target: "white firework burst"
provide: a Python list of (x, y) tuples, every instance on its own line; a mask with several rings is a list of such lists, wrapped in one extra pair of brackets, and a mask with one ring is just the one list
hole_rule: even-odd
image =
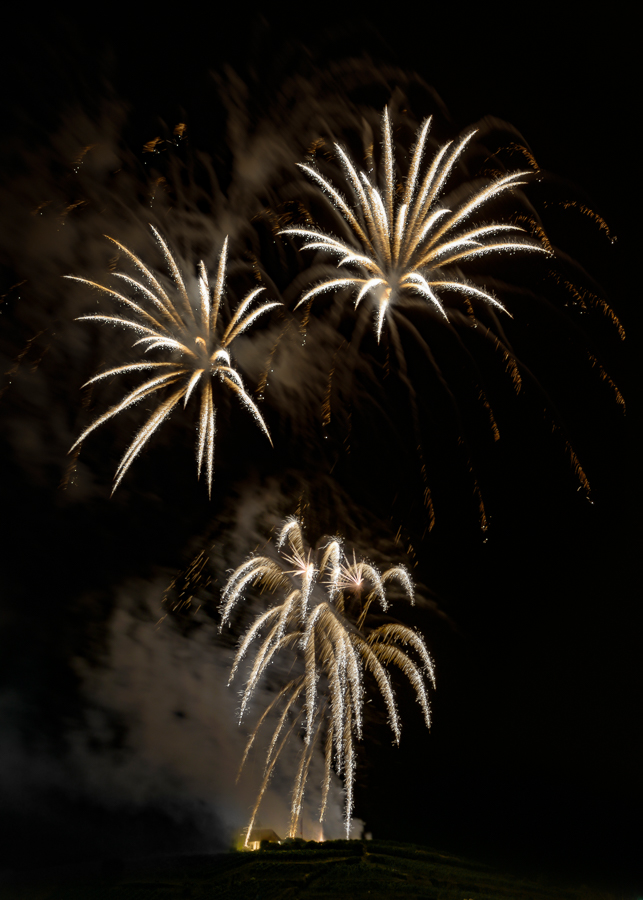
[(495, 198), (523, 184), (530, 172), (518, 171), (503, 176), (482, 187), (472, 187), (470, 195), (453, 209), (444, 206), (441, 197), (450, 174), (476, 132), (471, 130), (457, 142), (449, 142), (439, 149), (422, 175), (422, 167), (431, 120), (427, 118), (420, 128), (403, 189), (397, 194), (391, 125), (388, 111), (385, 107), (382, 122), (383, 148), (383, 190), (378, 187), (375, 169), (372, 177), (357, 169), (344, 148), (334, 144), (354, 200), (352, 205), (333, 184), (311, 165), (298, 164), (332, 201), (348, 225), (352, 236), (351, 243), (313, 228), (285, 228), (279, 234), (306, 238), (302, 249), (319, 250), (339, 257), (338, 267), (344, 271), (343, 277), (323, 280), (305, 293), (298, 302), (297, 307), (323, 293), (349, 287), (355, 290), (355, 309), (369, 295), (375, 300), (375, 331), (379, 342), (388, 311), (403, 302), (408, 295), (424, 299), (442, 320), (449, 321), (449, 309), (441, 297), (443, 290), (459, 293), (469, 300), (477, 300), (506, 313), (506, 309), (496, 297), (466, 280), (459, 272), (459, 265), (486, 254), (512, 253), (518, 251), (551, 253), (541, 244), (521, 236), (525, 230), (516, 224), (496, 222), (469, 225), (470, 218)]
[[(152, 227), (175, 284), (175, 294), (171, 297), (148, 267), (131, 251), (113, 238), (109, 238), (131, 261), (144, 277), (140, 282), (123, 272), (113, 273), (141, 296), (136, 302), (125, 294), (84, 278), (70, 275), (64, 277), (88, 285), (124, 305), (133, 316), (94, 314), (78, 317), (82, 321), (92, 321), (131, 329), (140, 336), (133, 346), (142, 352), (140, 358), (100, 373), (85, 383), (90, 385), (112, 376), (141, 371), (151, 371), (153, 376), (133, 390), (85, 429), (70, 450), (74, 450), (96, 428), (119, 413), (151, 396), (158, 400), (158, 404), (130, 444), (119, 464), (114, 481), (114, 491), (136, 457), (153, 434), (182, 400), (185, 408), (193, 393), (199, 397), (196, 427), (198, 476), (204, 468), (210, 496), (212, 487), (216, 411), (213, 385), (218, 382), (234, 393), (272, 443), (266, 423), (246, 390), (241, 376), (232, 364), (229, 348), (233, 341), (264, 313), (281, 304), (270, 301), (250, 311), (253, 302), (264, 289), (255, 288), (241, 302), (227, 324), (223, 324), (220, 312), (224, 286), (228, 240), (226, 236), (220, 256), (214, 288), (210, 287), (209, 277), (204, 264), (200, 261), (198, 278), (199, 302), (192, 303), (175, 259), (159, 232)], [(148, 358), (150, 351), (160, 351), (170, 358), (161, 360)]]
[[(221, 596), (221, 628), (228, 622), (235, 606), (252, 585), (283, 597), (282, 602), (258, 615), (239, 643), (230, 674), (229, 684), (255, 641), (260, 642), (249, 669), (240, 704), (241, 719), (256, 688), (277, 653), (290, 649), (297, 654), (303, 670), (282, 687), (251, 733), (242, 761), (242, 767), (268, 713), (283, 703), (283, 709), (269, 743), (262, 782), (248, 829), (249, 835), (277, 759), (290, 736), (301, 723), (304, 733), (299, 766), (294, 780), (289, 835), (295, 836), (302, 811), (304, 790), (316, 743), (324, 742), (325, 767), (320, 822), (324, 818), (332, 770), (343, 775), (346, 793), (345, 826), (349, 836), (353, 802), (356, 740), (361, 739), (364, 697), (364, 671), (370, 671), (384, 700), (395, 741), (400, 742), (401, 724), (387, 665), (398, 666), (414, 687), (427, 727), (432, 723), (426, 680), (435, 686), (434, 666), (421, 634), (396, 622), (365, 630), (366, 617), (374, 600), (387, 610), (386, 583), (396, 580), (412, 604), (414, 600), (413, 584), (405, 567), (397, 565), (380, 574), (376, 567), (364, 560), (348, 560), (340, 537), (326, 538), (315, 553), (305, 549), (300, 521), (294, 517), (285, 522), (275, 543), (280, 556), (252, 556), (231, 574)], [(409, 647), (420, 662), (414, 660), (404, 648)]]

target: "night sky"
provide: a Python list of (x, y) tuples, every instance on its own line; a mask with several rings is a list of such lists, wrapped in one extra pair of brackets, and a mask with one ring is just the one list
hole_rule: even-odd
[[(359, 755), (356, 815), (375, 836), (423, 843), (504, 864), (630, 891), (641, 888), (642, 716), (640, 560), (641, 316), (634, 266), (635, 161), (630, 148), (638, 116), (628, 99), (630, 66), (605, 21), (574, 21), (549, 11), (480, 9), (470, 22), (465, 10), (378, 20), (332, 16), (266, 17), (249, 8), (236, 14), (148, 14), (97, 25), (71, 18), (18, 25), (4, 76), (8, 102), (3, 116), (0, 392), (3, 521), (1, 725), (5, 870), (160, 853), (220, 851), (247, 816), (253, 786), (232, 786), (241, 739), (234, 723), (235, 692), (224, 687), (233, 634), (217, 638), (217, 604), (226, 569), (239, 564), (288, 515), (303, 507), (310, 543), (332, 532), (382, 566), (402, 561), (410, 568), (424, 602), (396, 613), (424, 634), (437, 666), (433, 728), (427, 733), (408, 685), (397, 690), (404, 724), (400, 748), (392, 747), (383, 712), (372, 712)], [(442, 141), (490, 115), (521, 133), (545, 174), (528, 194), (566, 265), (587, 271), (624, 325), (626, 341), (598, 309), (581, 318), (547, 287), (512, 295), (510, 337), (517, 356), (534, 377), (518, 399), (489, 353), (481, 365), (502, 438), (493, 443), (454, 346), (435, 337), (459, 403), (456, 414), (412, 347), (408, 356), (422, 417), (420, 429), (435, 506), (435, 526), (429, 530), (408, 399), (398, 380), (384, 378), (383, 349), (365, 339), (353, 369), (339, 365), (330, 423), (322, 425), (320, 409), (339, 341), (330, 326), (331, 298), (315, 306), (303, 348), (293, 307), (305, 284), (307, 259), (274, 244), (269, 217), (316, 201), (295, 166), (319, 135), (360, 146), (359, 113), (374, 126), (388, 101), (415, 127), (432, 112)], [(98, 429), (71, 463), (66, 451), (91, 420), (119, 396), (118, 384), (82, 391), (86, 379), (130, 351), (127, 336), (72, 320), (95, 307), (97, 296), (60, 278), (69, 273), (104, 281), (114, 252), (102, 235), (111, 234), (160, 269), (147, 222), (156, 223), (185, 260), (203, 258), (212, 273), (225, 233), (230, 234), (229, 295), (239, 299), (252, 285), (255, 262), (271, 296), (287, 306), (239, 342), (237, 363), (254, 391), (276, 337), (283, 332), (262, 408), (274, 439), (274, 451), (245, 412), (226, 400), (220, 406), (212, 500), (195, 476), (192, 420), (180, 412), (163, 426), (110, 499), (111, 478), (139, 420), (136, 410)], [(180, 576), (202, 550), (210, 555), (190, 608), (168, 612), (182, 590)], [(287, 797), (288, 779), (275, 778), (263, 820), (270, 827)], [(626, 416), (587, 358), (597, 356), (626, 399)], [(490, 522), (480, 529), (466, 453), (472, 459)], [(564, 452), (569, 439), (592, 486), (590, 504)], [(543, 278), (537, 265), (512, 263), (504, 272), (508, 282)], [(609, 225), (609, 234), (580, 209), (591, 206)]]

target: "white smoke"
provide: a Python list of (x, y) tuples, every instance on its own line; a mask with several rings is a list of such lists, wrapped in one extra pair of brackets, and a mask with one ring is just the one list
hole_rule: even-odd
[[(87, 705), (84, 727), (69, 734), (71, 763), (83, 785), (84, 793), (107, 807), (143, 807), (158, 804), (188, 814), (200, 805), (210, 809), (220, 824), (227, 842), (247, 824), (262, 776), (262, 757), (251, 756), (246, 770), (235, 784), (246, 740), (246, 730), (238, 724), (236, 691), (226, 688), (230, 652), (217, 646), (216, 628), (204, 614), (194, 614), (199, 627), (187, 638), (164, 615), (160, 603), (164, 582), (129, 584), (119, 594), (109, 623), (105, 654), (99, 666), (82, 659), (75, 660), (75, 669), (82, 679), (82, 691)], [(295, 742), (283, 756), (272, 784), (262, 800), (259, 820), (282, 836), (287, 834), (292, 773), (297, 764)], [(318, 838), (321, 771), (311, 773), (305, 799), (303, 835), (310, 839)], [(323, 831), (326, 838), (342, 836), (342, 789), (335, 779)], [(267, 694), (259, 692), (247, 719), (254, 721), (261, 713)], [(125, 734), (117, 747), (110, 746), (114, 720)], [(221, 836), (212, 835), (213, 850)]]

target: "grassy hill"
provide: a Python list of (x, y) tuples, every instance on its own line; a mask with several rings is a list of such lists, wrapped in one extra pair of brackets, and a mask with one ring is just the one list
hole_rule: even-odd
[(266, 844), (257, 852), (232, 852), (215, 856), (178, 857), (146, 863), (105, 866), (102, 874), (32, 878), (30, 883), (0, 884), (0, 895), (7, 900), (149, 900), (173, 900), (179, 898), (222, 900), (268, 900), (272, 898), (283, 900), (328, 900), (339, 897), (397, 900), (539, 900), (621, 900), (617, 895), (597, 891), (585, 886), (557, 886), (544, 881), (528, 881), (467, 860), (415, 845), (380, 841), (330, 841), (323, 843), (296, 841), (283, 844)]

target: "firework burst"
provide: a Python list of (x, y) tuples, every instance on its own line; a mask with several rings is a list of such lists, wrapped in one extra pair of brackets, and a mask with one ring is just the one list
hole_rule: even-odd
[[(234, 393), (272, 443), (266, 423), (246, 390), (241, 376), (232, 364), (229, 348), (235, 338), (247, 330), (258, 317), (280, 304), (276, 302), (268, 302), (250, 312), (253, 302), (264, 288), (253, 289), (241, 302), (224, 328), (220, 311), (224, 287), (228, 238), (224, 240), (213, 290), (204, 263), (200, 261), (198, 281), (199, 305), (192, 303), (176, 261), (159, 232), (152, 227), (175, 284), (175, 297), (171, 298), (156, 277), (141, 260), (115, 239), (109, 238), (131, 261), (142, 274), (145, 284), (121, 272), (113, 273), (141, 295), (141, 303), (134, 301), (124, 294), (87, 279), (71, 275), (63, 277), (91, 286), (124, 305), (136, 317), (96, 314), (79, 317), (80, 321), (94, 321), (131, 329), (142, 336), (132, 345), (142, 351), (142, 358), (100, 373), (85, 383), (89, 385), (115, 375), (151, 370), (152, 377), (127, 394), (125, 398), (96, 419), (80, 436), (72, 447), (70, 453), (97, 427), (124, 410), (151, 396), (158, 397), (158, 404), (130, 444), (119, 464), (114, 481), (115, 490), (139, 452), (166, 418), (182, 400), (184, 408), (194, 392), (200, 395), (197, 418), (197, 467), (199, 478), (204, 467), (210, 496), (212, 487), (216, 412), (213, 384), (217, 380)], [(163, 360), (150, 360), (146, 354), (160, 349), (172, 358)]]
[(426, 681), (435, 686), (434, 666), (421, 634), (393, 621), (371, 629), (365, 626), (369, 610), (374, 601), (385, 611), (389, 608), (386, 592), (388, 582), (395, 582), (413, 604), (415, 591), (407, 569), (399, 565), (381, 573), (366, 560), (349, 559), (339, 537), (325, 538), (315, 552), (305, 549), (300, 521), (294, 517), (286, 521), (276, 541), (277, 557), (253, 555), (232, 573), (221, 595), (221, 628), (228, 622), (235, 606), (252, 585), (281, 596), (283, 601), (258, 615), (239, 643), (230, 674), (230, 684), (255, 640), (259, 642), (241, 695), (240, 721), (254, 692), (272, 660), (279, 652), (293, 651), (301, 670), (283, 687), (261, 717), (249, 738), (241, 765), (241, 769), (268, 713), (283, 706), (268, 746), (262, 782), (248, 828), (250, 832), (279, 755), (293, 732), (303, 728), (301, 755), (293, 786), (289, 832), (294, 837), (300, 820), (305, 787), (316, 744), (323, 743), (325, 762), (320, 821), (324, 818), (333, 769), (343, 776), (346, 796), (345, 827), (349, 837), (353, 802), (356, 741), (362, 738), (365, 670), (372, 675), (387, 707), (388, 719), (396, 743), (400, 740), (401, 724), (387, 667), (397, 665), (413, 685), (427, 728), (432, 723)]
[[(346, 272), (344, 277), (326, 279), (313, 287), (301, 297), (297, 307), (325, 292), (346, 288), (356, 289), (355, 308), (369, 295), (374, 301), (376, 334), (379, 342), (388, 311), (403, 303), (410, 296), (422, 298), (442, 321), (449, 322), (449, 309), (441, 295), (445, 290), (461, 295), (468, 301), (481, 301), (491, 308), (508, 313), (502, 303), (489, 292), (472, 284), (460, 274), (459, 265), (483, 255), (521, 251), (551, 253), (543, 245), (520, 236), (524, 229), (512, 223), (479, 223), (469, 227), (468, 222), (483, 207), (499, 196), (523, 185), (530, 172), (517, 171), (496, 179), (480, 188), (472, 188), (470, 195), (451, 210), (440, 200), (448, 178), (476, 131), (471, 130), (457, 142), (449, 142), (440, 148), (423, 175), (422, 168), (431, 121), (428, 117), (420, 128), (403, 190), (397, 193), (391, 124), (386, 107), (382, 119), (383, 157), (382, 190), (378, 186), (375, 170), (372, 178), (357, 169), (346, 151), (337, 143), (335, 148), (354, 199), (353, 205), (312, 165), (298, 165), (330, 198), (349, 226), (352, 241), (348, 242), (319, 230), (307, 228), (286, 228), (279, 233), (306, 238), (302, 249), (319, 250), (339, 257), (338, 267)], [(346, 267), (359, 270), (359, 274), (352, 274)]]
[[(337, 220), (333, 230), (317, 225), (309, 215), (307, 225), (282, 228), (279, 234), (303, 240), (302, 249), (337, 258), (337, 269), (326, 267), (323, 276), (302, 294), (294, 308), (307, 304), (306, 322), (314, 300), (325, 293), (352, 292), (354, 311), (371, 304), (376, 342), (386, 344), (384, 370), (388, 376), (392, 350), (397, 363), (396, 375), (407, 390), (420, 462), (429, 529), (435, 516), (425, 453), (426, 423), (432, 420), (434, 405), (425, 403), (425, 387), (418, 384), (406, 358), (403, 333), (413, 338), (452, 406), (466, 467), (470, 473), (482, 531), (487, 531), (488, 521), (461, 412), (459, 391), (462, 383), (444, 375), (446, 359), (439, 357), (445, 344), (438, 340), (433, 344), (430, 330), (420, 327), (417, 313), (425, 311), (450, 332), (454, 343), (464, 355), (465, 371), (471, 374), (473, 394), (478, 399), (494, 441), (499, 440), (500, 432), (473, 344), (486, 343), (493, 356), (500, 357), (514, 393), (519, 394), (525, 376), (543, 399), (546, 409), (552, 404), (537, 380), (514, 353), (500, 318), (513, 315), (489, 287), (502, 282), (489, 276), (486, 285), (472, 266), (484, 256), (494, 261), (510, 255), (555, 257), (555, 251), (534, 212), (516, 194), (539, 169), (530, 151), (521, 145), (511, 145), (512, 152), (519, 150), (530, 163), (530, 170), (501, 171), (452, 186), (453, 177), (478, 131), (474, 128), (429, 153), (430, 116), (419, 127), (406, 171), (397, 163), (389, 111), (385, 106), (382, 118), (382, 149), (378, 160), (370, 148), (367, 152), (367, 172), (360, 170), (344, 147), (335, 142), (334, 155), (342, 174), (344, 192), (311, 161), (298, 166), (329, 201)], [(581, 488), (589, 499), (590, 484), (570, 442), (565, 439), (565, 449)], [(353, 360), (370, 317), (361, 316), (353, 332)], [(330, 420), (333, 367), (330, 372), (323, 414), (325, 423)], [(523, 208), (498, 215), (497, 204), (517, 199)], [(601, 377), (611, 386), (621, 407), (625, 404), (614, 382), (600, 366)], [(557, 413), (550, 415), (553, 432), (559, 428)], [(606, 303), (604, 312), (620, 324)], [(352, 365), (351, 357), (345, 354), (344, 365)]]

